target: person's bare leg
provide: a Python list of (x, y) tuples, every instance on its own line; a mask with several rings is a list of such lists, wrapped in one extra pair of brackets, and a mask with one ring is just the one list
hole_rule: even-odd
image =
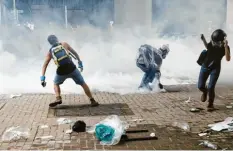
[(56, 96), (56, 97), (60, 97), (61, 95), (61, 93), (60, 86), (56, 84), (54, 84), (54, 89)]
[(92, 95), (90, 90), (87, 84), (85, 83), (82, 85), (81, 85), (85, 93), (89, 98), (91, 102), (91, 106), (98, 106), (99, 104), (100, 103), (96, 102)]
[(56, 101), (49, 104), (50, 107), (54, 107), (59, 104), (63, 104), (62, 103), (61, 93), (60, 86), (56, 84), (54, 84), (54, 89), (56, 97)]
[(89, 98), (90, 99), (92, 99), (93, 98), (89, 88), (87, 84), (85, 83), (82, 85), (81, 85), (85, 93)]

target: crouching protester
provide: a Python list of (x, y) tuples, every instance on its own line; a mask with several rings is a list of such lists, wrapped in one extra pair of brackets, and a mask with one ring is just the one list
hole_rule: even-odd
[[(203, 50), (200, 56), (197, 61), (197, 62), (201, 67), (201, 68), (198, 81), (198, 87), (201, 92), (202, 92), (201, 99), (202, 103), (207, 101), (207, 96), (209, 97), (208, 102), (207, 111), (213, 111), (217, 109), (214, 107), (215, 91), (215, 87), (221, 72), (221, 61), (224, 56), (225, 56), (226, 60), (230, 61), (231, 58), (230, 53), (230, 47), (228, 46), (227, 35), (223, 30), (219, 29), (217, 29), (212, 33), (211, 38), (211, 42), (207, 43), (203, 34), (202, 33), (201, 38), (207, 50)], [(207, 80), (210, 76), (208, 87), (206, 85)]]
[(82, 62), (79, 57), (79, 56), (76, 52), (68, 43), (64, 42), (59, 42), (57, 37), (55, 35), (51, 35), (48, 37), (48, 41), (51, 45), (51, 47), (47, 55), (42, 69), (41, 84), (44, 88), (46, 85), (45, 78), (45, 74), (48, 64), (52, 58), (57, 66), (57, 69), (56, 74), (54, 80), (54, 90), (56, 94), (56, 101), (53, 102), (49, 104), (50, 107), (54, 107), (62, 103), (61, 91), (60, 86), (66, 79), (71, 78), (73, 79), (76, 84), (81, 86), (83, 89), (85, 93), (89, 98), (92, 106), (94, 107), (99, 105), (92, 96), (92, 95), (88, 86), (85, 82), (80, 72), (76, 67), (76, 66), (73, 62), (71, 56), (78, 60), (78, 66), (81, 70), (82, 71), (83, 70), (83, 66)]
[(170, 50), (169, 47), (169, 45), (163, 45), (158, 49), (155, 48), (149, 45), (145, 44), (145, 45), (140, 46), (139, 50), (139, 54), (136, 63), (137, 67), (139, 67), (144, 73), (144, 75), (141, 81), (141, 83), (139, 87), (139, 89), (146, 89), (150, 91), (152, 91), (155, 83), (157, 82), (160, 89), (163, 89), (163, 86), (160, 81), (161, 74), (160, 70), (162, 63), (163, 59), (165, 59)]

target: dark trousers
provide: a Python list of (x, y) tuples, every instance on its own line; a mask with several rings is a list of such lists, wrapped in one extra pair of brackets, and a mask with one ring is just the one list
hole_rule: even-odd
[[(212, 103), (214, 102), (215, 96), (215, 87), (220, 74), (221, 69), (220, 65), (219, 67), (216, 67), (212, 69), (208, 69), (204, 67), (201, 67), (201, 68), (198, 81), (198, 86), (199, 90), (203, 92), (204, 93), (208, 93), (209, 97), (209, 102)], [(206, 87), (206, 82), (209, 76), (210, 76), (208, 87)]]
[(149, 86), (148, 85), (149, 83), (153, 81), (155, 77), (156, 69), (154, 68), (146, 68), (146, 66), (142, 64), (137, 64), (138, 67), (145, 73), (142, 79), (141, 83), (139, 87)]

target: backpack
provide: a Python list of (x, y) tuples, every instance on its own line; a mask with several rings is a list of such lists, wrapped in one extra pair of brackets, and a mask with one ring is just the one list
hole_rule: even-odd
[(197, 62), (201, 67), (204, 62), (207, 56), (207, 50), (203, 50), (200, 55), (197, 61)]

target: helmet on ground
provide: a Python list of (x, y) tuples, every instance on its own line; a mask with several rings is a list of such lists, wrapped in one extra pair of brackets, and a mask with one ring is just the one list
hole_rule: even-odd
[(58, 38), (54, 35), (49, 35), (47, 41), (48, 39), (48, 42), (52, 45), (56, 45), (54, 44), (58, 43)]
[(216, 30), (212, 33), (211, 38), (213, 42), (220, 42), (224, 40), (224, 39), (227, 35), (222, 29), (218, 29)]
[(169, 45), (170, 44), (165, 44), (160, 47), (160, 48), (162, 52), (162, 58), (165, 59), (170, 50)]

